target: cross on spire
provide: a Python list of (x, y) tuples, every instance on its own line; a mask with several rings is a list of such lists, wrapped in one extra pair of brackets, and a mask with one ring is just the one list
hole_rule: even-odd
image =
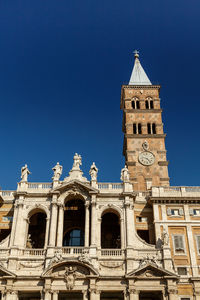
[(138, 50), (134, 50), (134, 53), (133, 51), (135, 58), (138, 57), (139, 57), (139, 51)]

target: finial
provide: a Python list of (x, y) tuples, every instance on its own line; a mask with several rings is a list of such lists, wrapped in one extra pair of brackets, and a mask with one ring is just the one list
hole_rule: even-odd
[(137, 58), (139, 58), (139, 52), (140, 51), (136, 50), (132, 53), (134, 53), (134, 57)]

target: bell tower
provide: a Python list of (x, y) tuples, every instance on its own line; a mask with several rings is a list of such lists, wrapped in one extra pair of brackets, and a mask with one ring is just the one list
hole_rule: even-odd
[(135, 61), (130, 80), (128, 85), (123, 85), (121, 89), (121, 108), (123, 111), (123, 124), (122, 128), (124, 133), (123, 154), (125, 157), (125, 161), (130, 173), (130, 179), (133, 184), (134, 190), (141, 191), (147, 190), (152, 186), (169, 186), (168, 167), (168, 161), (166, 160), (165, 137), (166, 136), (163, 131), (162, 114), (162, 110), (160, 107), (160, 100), (159, 95), (160, 89), (160, 85), (152, 85), (141, 64), (139, 59), (139, 55), (138, 51), (135, 51)]

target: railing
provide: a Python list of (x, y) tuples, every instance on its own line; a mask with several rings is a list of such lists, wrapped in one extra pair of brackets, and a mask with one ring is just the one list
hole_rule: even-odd
[(188, 186), (182, 187), (176, 187), (171, 186), (167, 187), (152, 187), (152, 196), (155, 197), (166, 197), (170, 196), (179, 197), (191, 197), (200, 196), (200, 187), (195, 186), (191, 187), (186, 187)]
[(0, 191), (0, 195), (3, 197), (14, 197), (14, 195), (15, 191), (12, 191), (9, 190), (5, 191)]
[(82, 247), (76, 247), (78, 248), (70, 247), (64, 247), (62, 248), (62, 252), (63, 254), (74, 255), (78, 255), (82, 254), (84, 248)]
[(102, 249), (100, 250), (101, 256), (107, 256), (105, 257), (109, 256), (113, 256), (117, 257), (116, 256), (118, 257), (123, 255), (124, 253), (125, 252), (121, 249)]
[(22, 252), (21, 254), (25, 256), (42, 256), (46, 254), (46, 250), (42, 249), (25, 249), (20, 251), (22, 251)]
[(121, 183), (98, 183), (98, 189), (101, 190), (117, 191), (121, 191), (123, 188), (123, 184)]
[(52, 187), (52, 183), (28, 183), (28, 189), (36, 189), (34, 190), (41, 189), (51, 189)]

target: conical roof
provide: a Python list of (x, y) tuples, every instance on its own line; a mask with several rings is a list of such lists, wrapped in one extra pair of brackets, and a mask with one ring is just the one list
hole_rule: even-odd
[(135, 60), (134, 65), (131, 76), (129, 83), (129, 85), (152, 85), (142, 66), (140, 63), (139, 57), (139, 53), (136, 49), (136, 51), (134, 51), (135, 55)]

